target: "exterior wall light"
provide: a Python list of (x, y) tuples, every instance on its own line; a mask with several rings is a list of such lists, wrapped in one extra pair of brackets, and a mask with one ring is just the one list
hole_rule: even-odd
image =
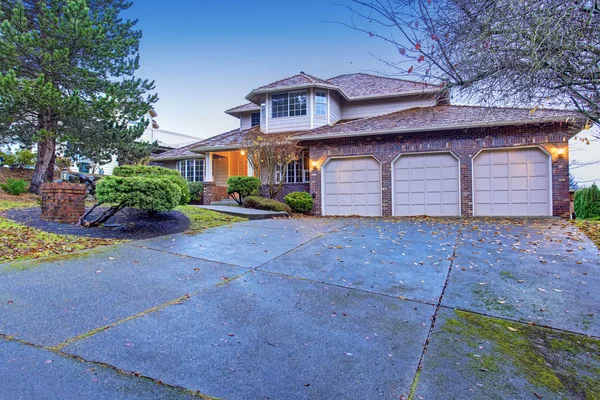
[(245, 150), (241, 150), (240, 154), (243, 156), (244, 154), (245, 156)]
[(312, 161), (312, 166), (313, 168), (317, 168), (317, 161)]
[(556, 150), (557, 155), (559, 156), (563, 156), (565, 154), (565, 150), (564, 148), (560, 148)]
[(69, 180), (70, 175), (68, 171), (65, 169), (64, 168), (61, 172), (60, 179), (63, 181), (68, 182)]

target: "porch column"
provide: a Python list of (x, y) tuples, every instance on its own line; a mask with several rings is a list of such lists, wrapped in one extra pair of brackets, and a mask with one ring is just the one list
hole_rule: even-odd
[(210, 182), (214, 181), (213, 177), (212, 162), (212, 153), (206, 153), (205, 162), (205, 173), (204, 182)]
[(248, 166), (247, 171), (248, 171), (247, 175), (250, 177), (254, 177), (255, 172), (253, 168), (252, 163), (248, 160), (247, 162)]

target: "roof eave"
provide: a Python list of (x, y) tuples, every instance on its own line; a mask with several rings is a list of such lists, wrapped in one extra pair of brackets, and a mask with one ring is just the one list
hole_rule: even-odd
[(152, 163), (153, 162), (170, 161), (177, 161), (191, 159), (199, 159), (204, 158), (206, 157), (202, 154), (198, 153), (198, 154), (187, 156), (181, 156), (161, 158), (151, 158)]
[(496, 122), (480, 122), (468, 124), (446, 125), (431, 126), (416, 128), (405, 128), (385, 130), (375, 131), (360, 131), (304, 136), (300, 135), (290, 138), (295, 141), (303, 141), (354, 137), (371, 136), (406, 133), (415, 133), (432, 131), (481, 128), (488, 127), (513, 126), (518, 125), (551, 123), (560, 122), (565, 123), (565, 117), (558, 118), (556, 117), (548, 117), (544, 118), (531, 120), (515, 120)]
[(249, 93), (245, 98), (247, 100), (253, 102), (251, 99), (255, 96), (263, 94), (278, 92), (294, 90), (305, 89), (313, 87), (319, 87), (336, 90), (340, 90), (341, 89), (337, 86), (329, 84), (313, 83), (307, 83), (305, 84), (295, 85), (272, 88), (260, 89), (256, 89)]
[(239, 150), (242, 149), (242, 144), (237, 144), (239, 145), (223, 146), (214, 146), (198, 147), (190, 149), (190, 151), (200, 153), (208, 152), (229, 151)]

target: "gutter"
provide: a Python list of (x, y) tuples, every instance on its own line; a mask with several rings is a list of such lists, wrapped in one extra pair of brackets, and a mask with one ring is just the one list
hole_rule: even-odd
[(546, 117), (541, 119), (529, 120), (513, 120), (497, 122), (480, 122), (458, 125), (437, 125), (414, 128), (399, 128), (377, 131), (357, 131), (353, 132), (327, 133), (312, 135), (308, 135), (304, 136), (300, 135), (289, 138), (296, 141), (328, 139), (354, 137), (372, 136), (393, 134), (406, 133), (413, 133), (465, 129), (491, 127), (510, 126), (530, 124), (535, 124), (555, 122), (565, 122), (565, 117), (558, 118), (556, 117)]
[(173, 157), (161, 158), (151, 158), (152, 163), (153, 162), (170, 161), (176, 161), (194, 159), (201, 159), (205, 158), (205, 156), (201, 154), (196, 154), (198, 155), (186, 156)]

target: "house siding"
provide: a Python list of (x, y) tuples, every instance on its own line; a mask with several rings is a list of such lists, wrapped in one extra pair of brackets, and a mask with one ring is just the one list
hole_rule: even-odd
[(380, 99), (375, 99), (349, 102), (345, 101), (342, 105), (341, 112), (341, 119), (345, 120), (372, 117), (412, 108), (419, 107), (429, 107), (435, 105), (435, 99), (431, 96), (410, 99), (402, 98)]
[(332, 91), (329, 91), (330, 97), (329, 102), (330, 124), (334, 124), (341, 120), (342, 111), (341, 110), (341, 99), (338, 94)]
[(243, 130), (251, 128), (251, 113), (245, 113), (240, 115), (240, 126), (241, 130)]
[[(321, 185), (321, 167), (328, 158), (343, 156), (359, 156), (374, 155), (382, 164), (382, 212), (384, 216), (391, 216), (393, 208), (392, 199), (392, 162), (400, 154), (433, 151), (450, 151), (460, 159), (461, 197), (461, 216), (473, 216), (472, 158), (482, 149), (506, 148), (525, 146), (539, 146), (552, 155), (551, 170), (553, 216), (568, 217), (570, 211), (568, 169), (568, 139), (572, 136), (561, 123), (554, 124), (531, 125), (410, 134), (346, 138), (306, 142), (301, 143), (309, 148), (311, 162), (316, 160), (319, 166), (311, 171), (310, 192), (315, 195), (315, 213), (320, 215), (322, 210)], [(564, 149), (565, 155), (557, 156), (557, 149)]]

